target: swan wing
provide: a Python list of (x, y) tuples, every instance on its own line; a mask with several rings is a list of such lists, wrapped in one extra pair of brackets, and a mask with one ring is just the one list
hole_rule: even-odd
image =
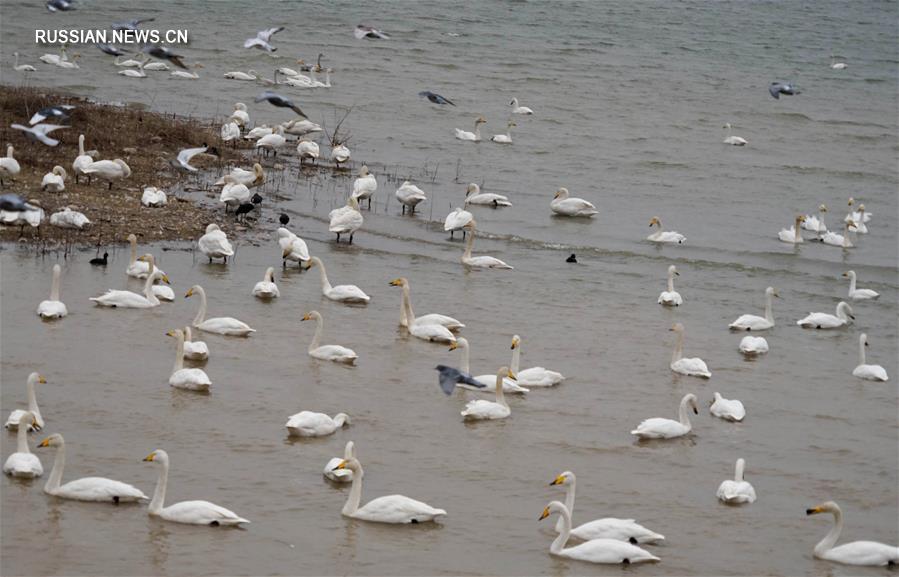
[(625, 542), (612, 539), (595, 539), (570, 548), (563, 549), (559, 554), (565, 557), (602, 564), (635, 563), (651, 561), (658, 561), (659, 559), (643, 549)]
[(445, 219), (444, 228), (445, 231), (458, 230), (470, 223), (473, 218), (472, 213), (461, 208), (457, 208), (449, 214)]
[(198, 245), (201, 251), (208, 256), (232, 256), (234, 253), (233, 248), (226, 236), (222, 231), (213, 231), (213, 232), (205, 234), (198, 240)]
[[(495, 393), (496, 389), (496, 376), (494, 375), (485, 374), (474, 377), (475, 380), (485, 386), (482, 388), (478, 388), (479, 391), (491, 393)], [(504, 377), (502, 382), (503, 392), (506, 393), (526, 393), (530, 390), (521, 386), (515, 381)]]
[(212, 384), (208, 376), (203, 370), (195, 368), (186, 368), (173, 372), (169, 379), (169, 383), (172, 387), (193, 390), (208, 390)]
[(400, 495), (389, 495), (373, 499), (357, 510), (352, 516), (364, 520), (388, 523), (414, 523), (432, 521), (436, 516), (446, 516), (446, 510), (434, 508), (423, 502)]
[(323, 413), (307, 411), (302, 411), (290, 417), (285, 425), (292, 434), (300, 436), (321, 436), (331, 434), (337, 429), (337, 425), (331, 417)]
[(754, 329), (769, 328), (769, 324), (765, 318), (756, 315), (744, 314), (739, 317), (729, 325), (729, 328), (736, 329)]
[(833, 315), (825, 313), (811, 313), (801, 320), (797, 321), (797, 325), (806, 328), (835, 328), (843, 325), (845, 323), (840, 319)]
[(358, 357), (354, 351), (348, 348), (338, 345), (323, 345), (310, 352), (310, 355), (319, 359), (328, 360), (339, 362), (348, 362), (352, 364)]
[(635, 540), (639, 543), (651, 543), (664, 540), (664, 536), (647, 529), (632, 519), (602, 518), (578, 526), (571, 531), (571, 535), (581, 540), (587, 541), (597, 539), (612, 539), (620, 541), (626, 541)]
[(142, 500), (149, 498), (143, 492), (130, 484), (102, 477), (87, 477), (68, 482), (60, 487), (53, 494), (59, 497), (76, 500), (110, 502), (126, 502)]
[(664, 418), (651, 418), (645, 420), (638, 425), (637, 429), (631, 431), (631, 434), (644, 438), (670, 438), (685, 435), (688, 431), (685, 426), (680, 423), (680, 422)]
[(828, 560), (850, 565), (879, 566), (887, 565), (891, 562), (899, 564), (899, 548), (880, 543), (869, 541), (857, 541), (838, 546), (826, 551), (822, 558)]
[(423, 324), (439, 324), (451, 330), (458, 330), (463, 328), (466, 326), (456, 319), (445, 315), (434, 313), (430, 313), (416, 318), (416, 323)]
[(659, 304), (679, 306), (684, 302), (680, 294), (676, 291), (664, 291), (660, 293), (658, 301)]
[(523, 386), (546, 387), (556, 385), (566, 378), (560, 373), (546, 369), (542, 367), (533, 367), (519, 371), (516, 375), (518, 384)]
[(200, 330), (228, 335), (244, 335), (256, 331), (245, 323), (234, 318), (230, 317), (215, 317), (217, 318), (208, 319), (196, 326)]
[(327, 297), (333, 300), (351, 302), (369, 302), (370, 298), (367, 294), (355, 285), (339, 285), (333, 287), (326, 294)]
[(198, 500), (180, 502), (164, 508), (160, 514), (161, 518), (171, 521), (191, 524), (214, 525), (235, 525), (241, 523), (251, 522), (238, 516), (230, 510), (207, 501)]
[(507, 407), (495, 402), (483, 400), (474, 400), (469, 402), (461, 413), (462, 416), (467, 419), (501, 419), (510, 416), (510, 409)]
[(10, 454), (3, 467), (3, 472), (14, 476), (23, 477), (36, 477), (42, 475), (43, 471), (42, 465), (38, 457), (31, 453), (17, 453)]
[(425, 340), (437, 342), (447, 342), (452, 343), (456, 341), (455, 336), (445, 326), (438, 324), (420, 324), (417, 319), (409, 327), (409, 331), (413, 336)]
[(98, 297), (93, 297), (89, 299), (102, 306), (125, 308), (149, 308), (155, 306), (144, 296), (130, 291), (114, 290), (108, 290), (105, 294)]
[(711, 376), (706, 364), (701, 358), (682, 358), (671, 364), (671, 369), (676, 372), (691, 376), (698, 376), (708, 378)]
[(67, 316), (67, 307), (63, 302), (47, 300), (41, 302), (38, 307), (37, 312), (42, 318), (61, 318)]
[(717, 491), (717, 497), (721, 500), (728, 503), (753, 503), (757, 497), (754, 489), (750, 483), (743, 481), (726, 480), (722, 482)]
[(742, 421), (746, 413), (745, 409), (741, 401), (737, 400), (730, 400), (721, 398), (717, 400), (711, 405), (710, 410), (711, 414), (717, 417), (733, 421)]
[(864, 365), (858, 365), (852, 372), (853, 376), (867, 380), (884, 381), (884, 382), (889, 380), (886, 370), (881, 365), (870, 365), (866, 364)]

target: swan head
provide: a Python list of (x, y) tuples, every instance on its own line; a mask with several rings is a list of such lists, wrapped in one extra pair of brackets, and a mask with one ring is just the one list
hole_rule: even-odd
[(826, 205), (825, 204), (821, 204), (818, 209), (820, 213), (821, 212), (827, 212), (828, 210)]
[(513, 381), (517, 381), (517, 376), (507, 366), (503, 366), (498, 370), (497, 374), (498, 380), (501, 378), (508, 378)]
[(563, 485), (569, 484), (575, 481), (575, 476), (573, 472), (569, 471), (565, 471), (557, 476), (550, 484), (550, 486)]
[(554, 200), (556, 199), (563, 198), (563, 199), (568, 197), (569, 193), (568, 189), (564, 187), (560, 187), (557, 191), (554, 196)]
[(854, 198), (852, 197), (851, 196), (848, 200), (848, 206), (852, 206), (854, 203)]
[(390, 281), (389, 286), (406, 286), (408, 285), (408, 281), (405, 277), (401, 277)]
[(152, 452), (143, 459), (144, 462), (159, 462), (164, 464), (168, 464), (169, 460), (167, 453), (164, 450), (158, 449)]
[(28, 379), (28, 383), (32, 385), (40, 383), (40, 384), (44, 384), (47, 382), (45, 378), (37, 372), (34, 372), (29, 375)]
[(189, 298), (194, 295), (194, 294), (199, 292), (203, 290), (202, 289), (199, 285), (193, 285), (195, 286), (191, 287), (185, 295), (185, 298)]
[(841, 511), (839, 507), (836, 503), (832, 501), (828, 501), (806, 510), (806, 514), (809, 515), (817, 514), (827, 512), (837, 513)]
[(728, 129), (728, 130), (732, 128), (732, 127), (731, 123), (727, 122), (723, 127), (723, 128)]
[(346, 444), (344, 454), (344, 459), (349, 460), (355, 457), (355, 450), (353, 441), (348, 441)]
[(62, 177), (63, 179), (67, 179), (67, 174), (65, 170), (62, 166), (57, 165), (53, 167), (52, 173)]
[(864, 213), (865, 211), (865, 206), (862, 202), (862, 204), (859, 204), (858, 208), (859, 212)]
[(184, 331), (181, 329), (175, 329), (166, 332), (166, 336), (172, 337), (183, 338), (184, 338)]
[(43, 440), (38, 446), (40, 448), (51, 447), (58, 447), (64, 445), (64, 440), (61, 434), (53, 434)]
[(151, 270), (155, 265), (155, 257), (150, 253), (139, 256), (136, 260), (149, 263)]
[(480, 193), (480, 186), (474, 183), (470, 183), (467, 188), (466, 191), (466, 197), (472, 194), (476, 194)]
[(457, 337), (455, 342), (452, 342), (448, 350), (451, 351), (455, 350), (458, 348), (468, 348), (469, 345), (467, 339), (463, 337)]
[(511, 350), (514, 350), (520, 346), (520, 337), (517, 335), (513, 335), (511, 346)]
[(307, 313), (301, 318), (301, 321), (315, 320), (319, 320), (322, 318), (319, 312), (315, 311), (311, 311)]
[(256, 163), (255, 163), (253, 167), (255, 176), (257, 180), (262, 178), (264, 177), (262, 164)]
[[(338, 470), (342, 470), (347, 469), (356, 473), (359, 469), (361, 465), (359, 461), (354, 457), (356, 456), (352, 456), (348, 459), (344, 459), (337, 466), (332, 469), (332, 471)], [(349, 450), (354, 452), (354, 448), (349, 445), (353, 442), (349, 442), (347, 446)]]
[(322, 267), (322, 262), (320, 258), (313, 256), (306, 262), (304, 266), (304, 270), (308, 270), (310, 269), (317, 264)]
[(800, 224), (806, 221), (806, 217), (803, 215), (797, 215), (795, 221), (798, 224)]
[(678, 322), (673, 325), (669, 330), (678, 333), (683, 333), (684, 331), (684, 327), (682, 323)]
[(24, 411), (19, 421), (19, 426), (23, 426), (24, 424), (29, 423), (32, 429), (37, 430), (41, 429), (41, 428), (34, 414), (30, 411)]
[(206, 234), (208, 234), (215, 231), (219, 231), (220, 227), (216, 224), (212, 223), (207, 226), (205, 230)]
[(364, 177), (369, 175), (370, 173), (368, 168), (367, 165), (363, 165), (360, 169), (359, 173), (360, 177)]
[(547, 518), (553, 513), (561, 513), (564, 509), (564, 511), (568, 511), (564, 504), (558, 501), (551, 501), (549, 505), (545, 507), (541, 515), (537, 520), (542, 520)]
[(510, 106), (514, 106), (517, 107), (518, 103), (518, 99), (514, 97), (510, 103)]
[(767, 287), (766, 292), (766, 296), (772, 296), (777, 298), (781, 298), (779, 294), (774, 287)]
[(353, 195), (351, 195), (348, 200), (347, 202), (347, 206), (349, 206), (356, 210), (359, 210), (359, 205), (357, 197)]
[(837, 317), (841, 311), (845, 313), (850, 319), (855, 320), (852, 309), (849, 304), (844, 301), (840, 301), (837, 306)]
[(478, 125), (487, 123), (487, 121), (483, 116), (479, 116), (476, 120), (475, 122), (476, 126)]
[(679, 276), (679, 272), (676, 270), (676, 266), (671, 264), (668, 268), (668, 273), (674, 275)]
[(130, 233), (126, 239), (128, 241), (132, 244), (136, 244), (137, 240), (136, 234)]
[(856, 274), (855, 271), (851, 270), (846, 272), (842, 273), (842, 277), (851, 278), (849, 279), (856, 278)]
[(655, 225), (657, 225), (661, 227), (661, 222), (659, 218), (660, 217), (652, 217), (649, 223), (649, 227), (651, 227)]
[[(851, 227), (856, 228), (857, 228), (857, 224), (854, 220), (850, 219), (851, 220), (847, 220), (844, 224), (844, 227), (847, 229)], [(28, 201), (32, 202), (33, 205), (33, 201)]]
[(862, 333), (859, 337), (859, 341), (862, 345), (866, 347), (870, 346), (868, 344), (867, 337), (866, 333)]

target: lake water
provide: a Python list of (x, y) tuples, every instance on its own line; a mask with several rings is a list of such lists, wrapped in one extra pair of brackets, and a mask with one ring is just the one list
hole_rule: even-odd
[[(259, 228), (234, 239), (238, 254), (229, 266), (209, 265), (184, 242), (150, 246), (174, 284), (178, 300), (148, 311), (97, 310), (87, 299), (109, 288), (140, 288), (124, 275), (129, 252), (118, 246), (106, 271), (88, 266), (93, 250), (62, 260), (9, 245), (0, 250), (3, 412), (25, 405), (25, 377), (36, 369), (49, 380), (37, 390), (48, 433), (61, 432), (69, 443), (65, 480), (96, 474), (128, 481), (151, 494), (157, 470), (140, 459), (160, 447), (173, 459), (167, 501), (209, 499), (253, 521), (247, 530), (216, 530), (151, 520), (142, 506), (108, 506), (54, 500), (41, 492), (53, 455), (41, 449), (46, 476), (32, 483), (2, 480), (2, 553), (4, 574), (139, 575), (235, 574), (570, 575), (620, 572), (548, 555), (554, 521), (536, 522), (547, 501), (564, 496), (546, 485), (563, 469), (579, 475), (576, 524), (603, 516), (631, 517), (668, 538), (663, 545), (648, 547), (662, 563), (630, 569), (643, 574), (876, 575), (883, 570), (841, 567), (813, 559), (811, 550), (830, 528), (830, 518), (805, 517), (805, 508), (832, 498), (847, 515), (843, 539), (897, 543), (897, 388), (853, 378), (859, 332), (870, 335), (869, 360), (899, 376), (897, 314), (896, 3), (626, 2), (545, 4), (536, 2), (440, 3), (277, 2), (252, 12), (237, 2), (85, 3), (78, 11), (50, 16), (39, 4), (5, 2), (3, 83), (21, 83), (8, 66), (14, 49), (40, 68), (27, 83), (184, 114), (224, 117), (236, 101), (248, 102), (255, 124), (290, 119), (282, 110), (251, 103), (260, 86), (222, 79), (224, 71), (255, 69), (265, 74), (300, 57), (334, 67), (331, 90), (284, 90), (316, 121), (333, 127), (338, 107), (354, 107), (346, 122), (354, 160), (375, 166), (380, 188), (353, 245), (336, 246), (327, 230), (327, 212), (343, 203), (352, 178), (299, 175), (292, 157), (285, 173), (271, 172)], [(441, 312), (464, 321), (475, 374), (491, 373), (509, 361), (511, 335), (523, 336), (523, 367), (543, 365), (569, 377), (560, 387), (510, 399), (511, 419), (464, 425), (458, 413), (475, 393), (440, 394), (434, 365), (459, 365), (458, 353), (410, 337), (397, 326), (401, 293), (387, 282), (408, 276), (417, 313)], [(158, 29), (189, 27), (194, 44), (178, 51), (203, 64), (198, 81), (178, 81), (159, 71), (142, 80), (121, 78), (107, 55), (82, 46), (79, 71), (42, 66), (31, 36), (35, 27), (98, 26), (133, 17), (155, 17)], [(449, 511), (436, 526), (393, 527), (348, 520), (339, 514), (349, 489), (326, 483), (320, 470), (352, 438), (366, 470), (363, 500), (398, 492)], [(164, 332), (189, 323), (199, 303), (180, 297), (197, 282), (208, 289), (210, 316), (237, 316), (259, 331), (247, 340), (207, 335), (213, 393), (204, 397), (168, 387), (175, 344)], [(320, 296), (317, 272), (277, 271), (282, 298), (263, 304), (249, 294), (267, 266), (279, 266), (280, 249), (267, 231), (282, 210), (291, 214), (291, 227), (324, 262), (333, 283), (356, 283), (373, 298), (366, 308), (342, 306)], [(500, 257), (516, 270), (465, 272), (458, 261), (464, 246), (442, 233), (442, 219), (463, 200), (468, 181), (511, 198), (512, 209), (474, 209), (480, 231), (474, 252)], [(831, 226), (841, 222), (851, 195), (875, 215), (852, 251), (809, 242), (797, 248), (777, 241), (777, 231), (826, 202)], [(745, 361), (726, 325), (741, 313), (762, 313), (766, 286), (778, 288), (770, 354)], [(857, 322), (843, 331), (806, 331), (794, 323), (810, 311), (832, 312), (849, 287), (840, 273), (852, 268), (881, 298), (853, 305)], [(676, 418), (678, 401), (687, 391), (699, 395), (701, 410), (689, 439), (637, 444), (628, 432), (647, 416)], [(302, 441), (287, 440), (284, 422), (299, 410), (349, 413), (353, 423), (331, 437)], [(315, 361), (305, 354), (314, 329), (299, 318), (314, 308), (325, 316), (325, 341), (352, 347), (361, 357), (355, 369)], [(471, 130), (476, 115), (486, 116), (485, 136), (503, 132), (514, 95), (537, 114), (516, 119), (512, 147), (457, 142), (452, 128)], [(747, 508), (723, 507), (714, 493), (741, 456), (760, 500)], [(711, 381), (675, 376), (669, 369), (673, 322), (686, 325), (686, 354), (707, 360)], [(62, 297), (71, 314), (59, 323), (41, 323), (34, 314), (56, 262), (63, 264)], [(601, 212), (589, 222), (553, 218), (548, 204), (559, 185), (595, 203)], [(400, 216), (395, 179), (410, 177), (430, 195), (414, 218)], [(714, 419), (706, 410), (714, 392), (742, 400), (749, 414), (741, 425)], [(685, 246), (656, 247), (644, 241), (652, 215), (689, 237)], [(280, 23), (277, 59), (240, 47), (256, 30)], [(684, 306), (672, 311), (655, 304), (670, 264), (677, 264)], [(356, 41), (351, 30), (362, 21), (394, 34), (389, 42)], [(766, 89), (773, 80), (796, 80), (803, 94), (774, 101)], [(416, 95), (429, 88), (458, 104), (438, 109)], [(740, 148), (722, 145), (727, 121), (750, 145)], [(3, 434), (3, 458), (15, 449), (15, 435)], [(829, 68), (831, 52), (850, 65), (840, 72)]]

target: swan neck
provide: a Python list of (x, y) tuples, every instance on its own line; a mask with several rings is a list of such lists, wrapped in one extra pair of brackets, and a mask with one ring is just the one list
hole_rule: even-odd
[(362, 483), (364, 472), (361, 463), (358, 468), (353, 471), (353, 476), (351, 488), (346, 502), (342, 510), (342, 514), (348, 516), (352, 516), (359, 508), (362, 492)]
[(183, 369), (184, 342), (185, 342), (183, 333), (176, 333), (177, 344), (176, 347), (176, 357), (173, 369), (173, 373)]
[(683, 338), (683, 332), (678, 330), (677, 334), (674, 348), (673, 350), (671, 363), (673, 364), (682, 358)]
[(735, 466), (735, 482), (742, 482), (744, 478), (744, 470), (745, 464), (743, 460), (738, 460)]
[(136, 261), (137, 257), (137, 252), (136, 239), (130, 239), (130, 265), (134, 265)]
[(461, 368), (463, 372), (470, 374), (470, 355), (469, 346), (467, 341), (462, 341), (461, 348), (462, 348), (461, 355)]
[(473, 227), (469, 233), (463, 258), (471, 259), (473, 244), (475, 234)]
[(498, 374), (496, 377), (496, 403), (508, 408), (508, 404), (505, 400), (504, 395), (503, 384), (504, 378), (502, 374)]
[(551, 553), (558, 555), (563, 549), (569, 538), (571, 527), (571, 515), (567, 508), (559, 511), (562, 528), (560, 533), (552, 543), (550, 547)]
[[(864, 365), (866, 364), (865, 341), (860, 338), (859, 341), (859, 365)], [(30, 405), (30, 399), (29, 402)]]
[(767, 322), (772, 323), (774, 322), (772, 306), (773, 304), (773, 295), (771, 294), (766, 295), (765, 317)]
[(166, 492), (169, 464), (167, 460), (161, 463), (157, 484), (152, 499), (148, 508), (149, 514), (158, 515), (162, 510)]
[(50, 475), (44, 489), (45, 493), (53, 494), (59, 489), (65, 464), (66, 448), (64, 443), (57, 447), (56, 454)]
[(834, 518), (834, 525), (828, 533), (816, 546), (814, 550), (817, 556), (821, 556), (826, 552), (832, 549), (840, 536), (843, 524), (842, 514), (840, 510), (838, 509), (832, 511)]
[(667, 284), (667, 288), (668, 292), (673, 292), (674, 290), (674, 276), (673, 272), (669, 272), (668, 275)]
[(29, 453), (28, 440), (28, 434), (29, 424), (25, 422), (24, 417), (19, 419), (19, 424), (17, 430), (17, 453)]
[(59, 301), (60, 277), (60, 269), (54, 266), (53, 272), (51, 290), (50, 296), (50, 300), (55, 301)]
[(28, 409), (39, 422), (42, 421), (36, 398), (35, 386), (33, 382), (29, 379), (27, 383)]
[(199, 296), (200, 301), (200, 305), (197, 313), (192, 324), (197, 327), (204, 322), (206, 314), (207, 304), (205, 292), (200, 286), (196, 291)]
[(415, 323), (416, 319), (412, 307), (411, 303), (411, 299), (408, 287), (404, 286), (403, 289), (403, 300), (405, 308), (405, 319), (408, 327)]
[(329, 292), (332, 288), (332, 287), (327, 276), (325, 266), (321, 260), (318, 260), (316, 263), (320, 270), (320, 275), (321, 287), (324, 292)]
[(521, 347), (519, 343), (513, 350), (512, 354), (511, 369), (512, 373), (517, 375), (519, 371), (520, 357), (520, 351)]
[(321, 335), (323, 331), (323, 319), (319, 314), (316, 318), (316, 329), (313, 338), (312, 342), (310, 343), (309, 350), (311, 352), (319, 347)]
[(79, 156), (83, 156), (85, 155), (84, 144), (84, 136), (83, 134), (79, 136)]
[[(573, 510), (575, 502), (576, 488), (576, 479), (572, 476), (566, 487), (565, 505), (569, 512), (569, 517), (573, 516)], [(564, 522), (561, 516), (557, 519), (556, 530), (559, 533), (563, 532), (564, 528)]]
[(687, 428), (692, 428), (689, 420), (688, 411), (687, 404), (688, 406), (688, 398), (683, 398), (680, 404), (679, 411), (679, 422)]
[(144, 287), (144, 295), (149, 302), (154, 306), (159, 305), (160, 303), (154, 293), (152, 289), (154, 281), (156, 277), (155, 272), (155, 266), (151, 264), (150, 273), (147, 278)]
[(857, 280), (855, 275), (851, 275), (850, 278), (850, 284), (849, 291), (850, 295), (856, 291), (856, 282)]

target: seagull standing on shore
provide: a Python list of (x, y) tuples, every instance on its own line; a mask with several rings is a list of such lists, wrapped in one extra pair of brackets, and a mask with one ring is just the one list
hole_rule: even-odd
[(306, 114), (295, 104), (291, 100), (271, 91), (264, 91), (257, 96), (254, 101), (256, 102), (267, 101), (274, 106), (278, 107), (289, 108), (304, 118), (308, 118)]
[(271, 37), (275, 34), (285, 29), (283, 26), (280, 26), (259, 31), (255, 37), (245, 40), (244, 44), (244, 48), (257, 48), (265, 51), (271, 53), (278, 49), (270, 44)]

